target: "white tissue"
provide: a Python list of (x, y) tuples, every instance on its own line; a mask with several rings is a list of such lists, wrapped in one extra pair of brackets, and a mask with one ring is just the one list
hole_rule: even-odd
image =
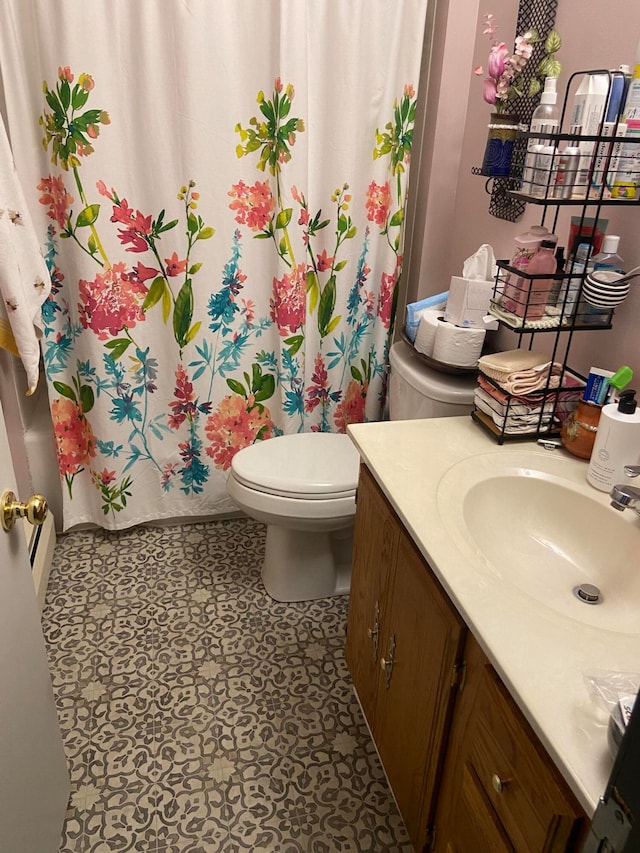
[(439, 322), (437, 329), (433, 352), (433, 359), (453, 366), (466, 367), (475, 367), (481, 354), (486, 333), (485, 329), (460, 327), (449, 323)]
[(463, 266), (463, 278), (467, 279), (490, 280), (495, 277), (496, 265), (494, 253), (491, 245), (483, 243), (475, 253), (464, 261)]

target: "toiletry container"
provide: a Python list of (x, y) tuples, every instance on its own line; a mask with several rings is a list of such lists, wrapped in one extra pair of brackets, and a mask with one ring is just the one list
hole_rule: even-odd
[[(526, 232), (515, 237), (514, 241), (515, 247), (508, 266), (519, 270), (526, 271), (529, 262), (540, 246), (542, 240), (549, 237), (550, 233), (546, 226), (534, 225)], [(521, 277), (510, 272), (505, 276), (504, 289), (502, 297), (502, 306), (509, 311), (523, 316), (526, 303), (526, 292), (523, 293), (523, 281)]]
[(609, 270), (624, 273), (624, 262), (622, 258), (618, 253), (620, 238), (618, 235), (606, 235), (604, 238), (601, 251), (592, 257), (593, 270)]
[(625, 482), (624, 466), (629, 465), (636, 465), (640, 463), (640, 412), (637, 408), (634, 389), (621, 392), (618, 403), (612, 403), (603, 407), (587, 474), (587, 481), (597, 489), (608, 492), (616, 485)]
[(575, 315), (582, 287), (583, 278), (586, 271), (591, 247), (589, 243), (581, 243), (576, 252), (574, 259), (568, 263), (565, 271), (569, 275), (562, 280), (558, 296), (557, 307), (562, 311), (562, 323), (569, 323)]
[(533, 195), (537, 194), (534, 179), (537, 155), (540, 148), (544, 148), (548, 141), (543, 141), (538, 137), (532, 135), (537, 132), (543, 133), (558, 133), (560, 121), (560, 113), (557, 102), (556, 78), (548, 77), (545, 80), (544, 90), (540, 98), (540, 102), (532, 114), (529, 131), (531, 135), (528, 141), (523, 175), (522, 190)]
[(473, 401), (476, 384), (476, 373), (455, 374), (441, 373), (429, 367), (419, 355), (405, 341), (398, 341), (390, 349), (389, 414), (391, 420), (403, 420), (470, 415), (473, 408)]
[(596, 437), (601, 414), (602, 406), (585, 400), (580, 400), (575, 410), (563, 422), (560, 435), (561, 441), (566, 450), (576, 457), (589, 460), (592, 454)]

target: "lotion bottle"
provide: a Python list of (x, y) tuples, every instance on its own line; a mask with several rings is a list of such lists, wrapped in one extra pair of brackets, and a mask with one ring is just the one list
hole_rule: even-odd
[(627, 465), (635, 465), (640, 463), (640, 413), (637, 409), (637, 403), (634, 390), (625, 390), (619, 396), (619, 402), (603, 406), (587, 474), (587, 481), (599, 491), (611, 491), (614, 485), (625, 483), (626, 479), (623, 468)]

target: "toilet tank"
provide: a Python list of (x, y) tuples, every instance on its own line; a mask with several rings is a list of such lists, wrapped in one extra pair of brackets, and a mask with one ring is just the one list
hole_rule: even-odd
[(469, 415), (473, 407), (474, 392), (477, 382), (476, 374), (457, 375), (439, 372), (428, 367), (410, 345), (403, 341), (397, 341), (390, 349), (389, 413), (391, 420), (400, 420)]

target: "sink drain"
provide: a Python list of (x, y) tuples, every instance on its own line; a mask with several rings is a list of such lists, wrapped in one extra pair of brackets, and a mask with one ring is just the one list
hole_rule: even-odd
[(594, 605), (601, 603), (603, 599), (600, 589), (596, 586), (588, 583), (584, 583), (574, 587), (573, 592), (578, 599), (584, 603)]

